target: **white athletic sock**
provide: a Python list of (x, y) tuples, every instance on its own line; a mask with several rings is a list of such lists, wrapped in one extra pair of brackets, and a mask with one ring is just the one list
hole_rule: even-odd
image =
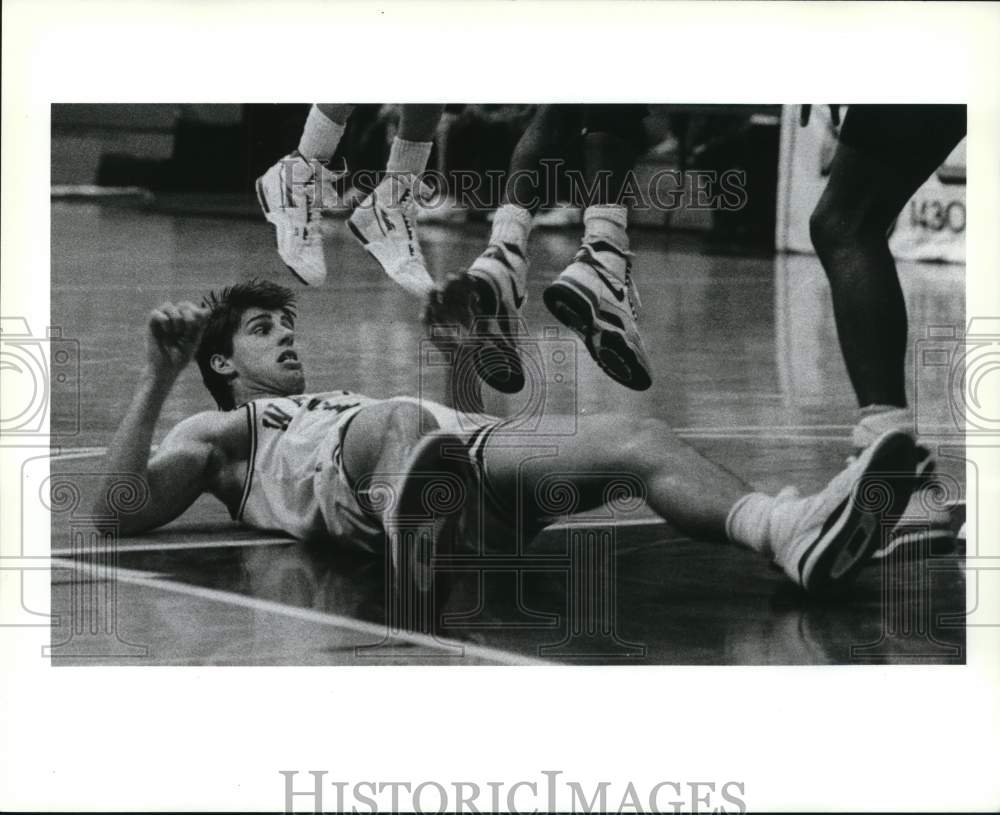
[(337, 123), (328, 118), (317, 106), (313, 105), (309, 112), (298, 147), (298, 152), (307, 159), (314, 159), (325, 162), (330, 160), (334, 154), (345, 131), (346, 125)]
[(775, 498), (763, 493), (755, 492), (745, 495), (736, 502), (728, 514), (725, 526), (726, 534), (730, 541), (742, 545), (769, 556), (773, 554), (771, 547), (770, 533), (771, 515), (776, 502)]
[(861, 418), (852, 430), (852, 444), (859, 450), (867, 447), (888, 430), (900, 430), (912, 433), (914, 429), (914, 419), (912, 409), (888, 405), (876, 405), (867, 406), (861, 410)]
[(532, 225), (532, 215), (527, 209), (511, 204), (505, 204), (495, 212), (490, 240), (490, 244), (497, 244), (508, 242), (517, 245), (521, 251), (522, 255), (526, 255), (527, 246)]
[(418, 142), (405, 140), (395, 137), (392, 143), (386, 169), (388, 173), (410, 173), (419, 174), (424, 172), (433, 146), (433, 142)]
[(586, 208), (584, 212), (584, 242), (590, 242), (603, 239), (625, 253), (629, 250), (629, 241), (627, 233), (627, 208), (619, 205), (594, 205)]

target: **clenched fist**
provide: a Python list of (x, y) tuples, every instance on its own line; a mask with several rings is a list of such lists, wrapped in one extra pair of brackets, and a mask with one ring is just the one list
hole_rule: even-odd
[(147, 362), (152, 372), (158, 376), (176, 376), (192, 359), (208, 320), (210, 310), (185, 301), (180, 303), (164, 303), (150, 313), (147, 341)]

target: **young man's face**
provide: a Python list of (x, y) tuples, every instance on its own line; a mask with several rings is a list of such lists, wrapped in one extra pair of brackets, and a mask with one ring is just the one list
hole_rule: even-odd
[(264, 392), (282, 395), (294, 395), (303, 393), (305, 389), (304, 371), (294, 347), (294, 320), (290, 315), (279, 310), (270, 311), (259, 308), (251, 308), (244, 313), (239, 327), (233, 337), (233, 353), (229, 361), (238, 376), (237, 380), (242, 388), (251, 392)]

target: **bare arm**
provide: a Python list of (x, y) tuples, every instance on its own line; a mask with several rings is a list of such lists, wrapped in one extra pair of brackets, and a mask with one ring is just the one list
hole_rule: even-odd
[(165, 304), (151, 313), (147, 341), (147, 360), (131, 403), (109, 447), (105, 465), (105, 478), (93, 508), (94, 517), (105, 519), (123, 534), (134, 534), (160, 526), (178, 516), (206, 489), (214, 466), (214, 448), (206, 432), (205, 422), (196, 417), (181, 423), (168, 435), (155, 457), (150, 461), (150, 446), (159, 415), (177, 377), (193, 356), (209, 313), (188, 303), (176, 305)]

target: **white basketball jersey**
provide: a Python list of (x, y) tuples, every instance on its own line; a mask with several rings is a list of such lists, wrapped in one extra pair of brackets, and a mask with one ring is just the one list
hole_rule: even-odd
[[(246, 404), (250, 444), (247, 472), (241, 502), (234, 519), (259, 529), (283, 531), (299, 539), (324, 534), (337, 527), (322, 515), (322, 507), (331, 505), (318, 492), (320, 483), (329, 486), (332, 467), (339, 478), (341, 431), (350, 418), (365, 406), (383, 401), (347, 391), (337, 391), (319, 394), (257, 399)], [(462, 429), (457, 414), (451, 408), (421, 399), (418, 403), (433, 414), (441, 428), (454, 432)], [(401, 401), (418, 402), (410, 397), (400, 397)]]

